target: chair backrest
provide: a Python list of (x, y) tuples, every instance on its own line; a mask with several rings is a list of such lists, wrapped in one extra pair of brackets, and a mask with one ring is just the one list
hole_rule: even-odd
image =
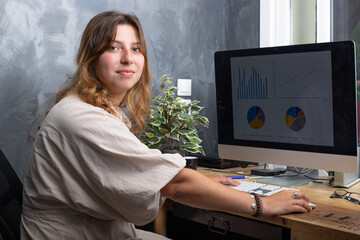
[(23, 187), (22, 183), (15, 172), (10, 163), (7, 159), (3, 152), (0, 149), (0, 240), (2, 235), (3, 240), (20, 240), (20, 223), (22, 208), (22, 191)]

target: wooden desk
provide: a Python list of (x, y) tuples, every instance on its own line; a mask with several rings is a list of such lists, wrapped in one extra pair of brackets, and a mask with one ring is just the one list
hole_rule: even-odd
[[(325, 239), (330, 240), (347, 239), (345, 240), (355, 239), (360, 240), (360, 205), (356, 204), (344, 199), (339, 199), (329, 198), (333, 191), (340, 188), (334, 188), (325, 183), (313, 183), (301, 186), (297, 188), (307, 193), (313, 203), (317, 205), (317, 208), (310, 212), (306, 213), (295, 213), (273, 217), (254, 218), (248, 215), (239, 215), (243, 217), (254, 219), (258, 221), (266, 222), (291, 229), (291, 239), (302, 240), (316, 240)], [(199, 169), (198, 171), (206, 175), (228, 175), (228, 173), (217, 173), (213, 171)], [(360, 193), (360, 183), (359, 183), (346, 190)], [(231, 169), (235, 171), (242, 171), (245, 169)]]

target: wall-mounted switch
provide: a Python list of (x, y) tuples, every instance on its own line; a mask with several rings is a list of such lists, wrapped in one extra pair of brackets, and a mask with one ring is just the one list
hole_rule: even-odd
[(180, 96), (191, 96), (191, 86), (192, 82), (191, 79), (178, 79), (177, 82), (177, 95)]

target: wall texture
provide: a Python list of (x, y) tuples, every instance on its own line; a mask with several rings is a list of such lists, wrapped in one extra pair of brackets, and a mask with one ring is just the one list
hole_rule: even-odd
[(213, 55), (215, 51), (231, 48), (240, 48), (255, 47), (259, 45), (258, 23), (259, 1), (241, 0), (102, 0), (26, 0), (0, 0), (0, 147), (11, 162), (21, 179), (23, 178), (32, 146), (27, 142), (27, 138), (34, 134), (45, 112), (49, 107), (49, 103), (58, 88), (75, 69), (74, 58), (82, 32), (89, 20), (98, 13), (107, 10), (115, 10), (135, 13), (142, 22), (147, 40), (149, 57), (153, 77), (154, 95), (159, 93), (158, 82), (163, 73), (170, 73), (175, 83), (177, 78), (191, 78), (193, 82), (193, 99), (198, 99), (205, 108), (202, 113), (208, 117), (211, 123), (209, 130), (200, 128), (200, 134), (204, 141), (205, 151), (210, 155), (217, 155), (216, 136), (215, 88)]

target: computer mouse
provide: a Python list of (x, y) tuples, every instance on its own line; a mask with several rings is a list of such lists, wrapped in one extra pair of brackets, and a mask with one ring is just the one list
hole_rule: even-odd
[(312, 208), (313, 209), (317, 207), (318, 206), (312, 203), (309, 203), (309, 204)]

